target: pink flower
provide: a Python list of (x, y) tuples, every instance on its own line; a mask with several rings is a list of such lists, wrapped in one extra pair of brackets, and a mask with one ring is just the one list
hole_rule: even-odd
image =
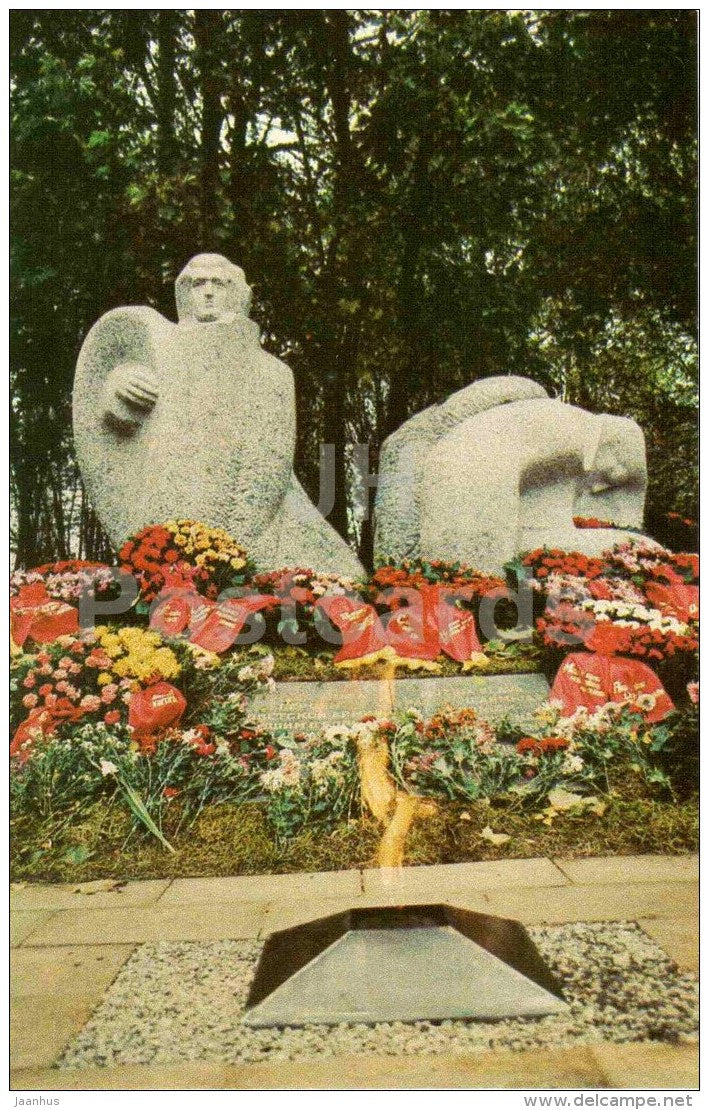
[(695, 704), (699, 704), (699, 681), (692, 681), (687, 684), (687, 692), (692, 703)]
[(80, 706), (89, 712), (93, 712), (99, 709), (101, 705), (101, 699), (95, 695), (86, 695), (81, 699)]
[(64, 693), (68, 692), (69, 688), (69, 682), (63, 680), (56, 683), (56, 690), (60, 693)]
[(47, 663), (42, 665), (39, 669), (39, 673), (46, 676), (52, 674), (52, 669), (51, 664)]
[(23, 687), (30, 689), (34, 687), (36, 683), (36, 681), (33, 673), (29, 673), (23, 681)]
[(68, 673), (65, 669), (61, 668), (57, 668), (54, 672), (54, 676), (55, 680), (60, 679), (58, 680), (63, 680), (68, 677)]
[(63, 668), (69, 668), (74, 664), (71, 658), (67, 656), (63, 656), (59, 661), (59, 666)]
[(116, 699), (118, 692), (118, 686), (115, 684), (108, 684), (101, 690), (101, 701), (105, 704), (110, 704)]
[(37, 705), (39, 700), (36, 694), (30, 693), (23, 697), (22, 701), (22, 705), (29, 709), (33, 708)]
[(71, 663), (68, 669), (71, 674), (76, 674), (80, 673), (81, 669), (81, 665), (77, 663)]

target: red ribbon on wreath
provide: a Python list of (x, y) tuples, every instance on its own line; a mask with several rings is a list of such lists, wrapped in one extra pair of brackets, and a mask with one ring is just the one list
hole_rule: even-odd
[(181, 692), (174, 686), (164, 681), (160, 681), (134, 693), (129, 701), (128, 724), (132, 727), (134, 737), (143, 742), (179, 722), (186, 708), (186, 700)]
[(661, 721), (675, 706), (657, 676), (647, 664), (601, 652), (568, 654), (560, 666), (549, 695), (549, 700), (560, 702), (563, 716), (571, 716), (581, 705), (593, 710), (609, 702), (628, 704), (634, 710), (642, 713), (649, 724)]
[(699, 587), (695, 585), (689, 585), (681, 582), (677, 582), (667, 585), (652, 581), (647, 583), (645, 590), (646, 596), (653, 605), (664, 613), (684, 622), (699, 619)]
[(217, 603), (202, 624), (197, 633), (190, 636), (191, 642), (205, 650), (219, 654), (225, 652), (234, 644), (249, 616), (265, 608), (271, 608), (279, 604), (279, 599), (271, 595), (262, 595), (258, 594), (241, 598), (233, 598)]
[(191, 588), (163, 590), (151, 612), (149, 626), (166, 637), (177, 636), (189, 629), (189, 639), (199, 634), (215, 607), (214, 602), (208, 600)]
[(11, 627), (11, 638), (20, 648), (28, 637), (38, 643), (49, 643), (64, 635), (75, 635), (78, 631), (78, 610), (67, 603), (53, 599), (49, 595), (43, 582), (22, 587), (17, 595), (10, 600)]
[(18, 727), (10, 744), (10, 756), (19, 756), (20, 761), (24, 762), (29, 756), (32, 745), (24, 747), (28, 740), (34, 742), (41, 737), (46, 737), (54, 733), (59, 724), (65, 721), (78, 721), (84, 716), (87, 710), (75, 705), (67, 698), (55, 698), (50, 706), (36, 706)]
[(319, 598), (314, 609), (321, 611), (338, 629), (342, 634), (343, 644), (334, 657), (334, 664), (342, 666), (360, 665), (391, 658), (393, 652), (388, 643), (387, 633), (375, 608), (371, 605), (344, 595), (332, 595)]
[[(422, 662), (433, 662), (441, 652), (436, 619), (435, 603), (436, 596), (433, 588), (422, 587), (418, 589), (403, 587), (393, 587), (377, 597), (377, 604), (385, 604), (392, 610), (382, 621), (385, 631), (386, 641), (397, 661), (405, 666), (409, 661), (417, 666)], [(407, 601), (406, 605), (399, 605), (400, 601)]]
[(448, 588), (436, 586), (432, 588), (432, 599), (435, 606), (436, 620), (441, 649), (453, 660), (464, 664), (475, 664), (483, 662), (486, 658), (481, 647), (473, 612), (459, 607), (454, 603), (458, 600), (471, 600), (475, 592), (469, 587)]

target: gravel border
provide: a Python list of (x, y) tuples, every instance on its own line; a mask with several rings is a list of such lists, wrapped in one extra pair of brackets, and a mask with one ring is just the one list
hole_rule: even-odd
[(262, 944), (240, 941), (162, 943), (142, 945), (125, 964), (92, 1017), (61, 1056), (59, 1068), (72, 1068), (208, 1060), (234, 1064), (363, 1053), (393, 1055), (451, 1053), (490, 1049), (526, 1050), (605, 1041), (685, 1043), (697, 1040), (698, 1005), (696, 976), (678, 971), (676, 966), (635, 923), (577, 923), (527, 929), (561, 983), (570, 1009), (569, 1014), (491, 1022), (452, 1020), (437, 1022), (358, 1024), (276, 1029), (252, 1029), (239, 1022)]

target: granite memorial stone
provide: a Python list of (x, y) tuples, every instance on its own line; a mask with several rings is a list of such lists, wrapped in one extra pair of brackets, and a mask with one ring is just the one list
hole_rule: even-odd
[(226, 530), (245, 546), (261, 571), (296, 565), (354, 577), (364, 572), (355, 555), (309, 500), (293, 472), (296, 427), (293, 375), (287, 366), (261, 348), (257, 325), (249, 319), (251, 292), (241, 269), (220, 255), (204, 254), (191, 259), (176, 281), (177, 325), (149, 307), (121, 307), (105, 314), (89, 332), (78, 359), (73, 396), (74, 435), (78, 459), (89, 496), (112, 541), (118, 545), (144, 525), (188, 517)]
[[(630, 535), (622, 527), (641, 528), (647, 479), (643, 433), (634, 420), (593, 413), (548, 397), (540, 385), (523, 378), (511, 377), (485, 379), (460, 391), (443, 403), (414, 416), (384, 443), (376, 505), (375, 555), (377, 559), (416, 557), (462, 562), (489, 573), (501, 573), (504, 564), (519, 552), (546, 545), (595, 555)], [(613, 528), (576, 528), (573, 516), (594, 517), (618, 526)]]

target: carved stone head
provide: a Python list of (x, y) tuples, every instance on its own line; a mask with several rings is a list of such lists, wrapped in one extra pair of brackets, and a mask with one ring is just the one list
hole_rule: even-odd
[(252, 292), (246, 281), (243, 270), (221, 255), (212, 253), (204, 253), (193, 257), (178, 276), (175, 284), (178, 319), (180, 323), (187, 322), (205, 323), (228, 320), (236, 316), (248, 316), (251, 304)]

